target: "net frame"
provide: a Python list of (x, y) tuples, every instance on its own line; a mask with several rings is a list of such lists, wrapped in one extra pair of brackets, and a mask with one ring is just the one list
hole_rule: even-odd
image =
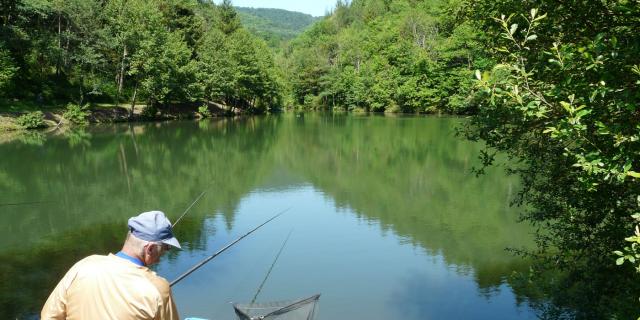
[[(307, 315), (303, 318), (297, 318), (294, 320), (311, 320), (315, 317), (317, 303), (321, 294), (317, 294), (310, 297), (303, 299), (292, 301), (265, 303), (241, 304), (234, 304), (233, 307), (236, 314), (240, 320), (257, 320), (274, 318), (299, 309), (307, 305), (312, 304), (311, 308)], [(266, 315), (250, 315), (256, 310), (270, 310)]]

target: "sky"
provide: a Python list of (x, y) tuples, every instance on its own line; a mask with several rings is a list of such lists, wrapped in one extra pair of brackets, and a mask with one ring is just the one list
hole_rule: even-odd
[[(305, 13), (315, 16), (321, 16), (333, 9), (336, 2), (336, 0), (231, 0), (234, 6), (242, 7), (265, 8), (276, 8)], [(215, 3), (220, 3), (222, 0), (216, 0)]]

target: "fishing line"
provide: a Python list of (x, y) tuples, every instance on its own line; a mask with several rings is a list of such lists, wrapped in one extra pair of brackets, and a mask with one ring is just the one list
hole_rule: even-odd
[(203, 197), (206, 192), (206, 188), (191, 204), (173, 224), (172, 223), (172, 228), (181, 220), (196, 203)]
[(275, 265), (285, 246), (290, 237), (290, 236), (293, 231), (293, 229), (291, 229), (282, 245), (275, 258), (262, 282), (258, 288), (250, 304), (253, 304), (256, 300), (263, 287), (267, 280)]

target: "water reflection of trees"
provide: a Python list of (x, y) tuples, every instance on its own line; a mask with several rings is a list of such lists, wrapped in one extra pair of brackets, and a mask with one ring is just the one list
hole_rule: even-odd
[(276, 146), (283, 149), (275, 152), (289, 166), (332, 197), (338, 205), (352, 208), (362, 218), (379, 222), (382, 227), (405, 237), (431, 254), (441, 254), (450, 265), (471, 266), (478, 285), (485, 288), (494, 287), (504, 283), (513, 270), (527, 269), (528, 263), (505, 252), (505, 248), (532, 244), (527, 225), (515, 224), (517, 214), (509, 205), (517, 188), (517, 181), (496, 170), (478, 180), (470, 171), (480, 146), (461, 141), (453, 135), (454, 127), (460, 120), (452, 119), (399, 118), (395, 119), (372, 118), (306, 116), (298, 119), (290, 126), (284, 126), (280, 141)]
[(90, 143), (68, 144), (66, 139), (49, 138), (43, 148), (17, 143), (2, 145), (3, 160), (0, 166), (0, 183), (3, 187), (0, 203), (18, 202), (51, 201), (47, 204), (0, 207), (4, 224), (0, 224), (0, 239), (9, 247), (35, 241), (39, 237), (99, 224), (120, 222), (135, 213), (156, 208), (165, 210), (169, 216), (177, 217), (199, 193), (207, 188), (209, 194), (197, 204), (208, 212), (191, 212), (193, 215), (223, 213), (229, 225), (233, 224), (233, 214), (240, 199), (252, 189), (264, 170), (260, 161), (249, 160), (262, 158), (273, 143), (275, 137), (273, 125), (261, 125), (264, 121), (258, 117), (244, 120), (218, 122), (206, 130), (199, 129), (196, 123), (174, 125), (153, 123), (131, 129), (127, 126), (113, 126), (94, 129)]
[[(23, 202), (22, 205), (0, 206), (0, 238), (4, 245), (0, 252), (3, 263), (0, 279), (0, 314), (13, 318), (38, 309), (55, 283), (70, 266), (81, 257), (94, 253), (114, 252), (121, 246), (128, 217), (147, 210), (161, 209), (174, 219), (181, 214), (200, 192), (207, 188), (207, 196), (202, 198), (176, 230), (177, 237), (191, 250), (206, 250), (206, 239), (211, 234), (203, 234), (203, 217), (221, 213), (230, 229), (240, 199), (254, 187), (264, 171), (261, 159), (271, 147), (276, 136), (274, 123), (260, 118), (215, 121), (205, 129), (194, 123), (166, 124), (153, 123), (140, 126), (108, 126), (91, 128), (88, 143), (77, 139), (78, 133), (71, 140), (60, 137), (50, 137), (41, 148), (15, 141), (2, 146), (3, 160), (0, 166), (0, 184), (3, 188), (0, 198), (0, 203)], [(26, 203), (34, 201), (47, 201), (43, 203)]]

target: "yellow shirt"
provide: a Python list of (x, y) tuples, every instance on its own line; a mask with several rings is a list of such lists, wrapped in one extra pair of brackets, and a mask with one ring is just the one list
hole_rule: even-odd
[(110, 253), (108, 256), (94, 255), (85, 258), (78, 262), (69, 270), (50, 295), (41, 312), (41, 319), (116, 319), (120, 320), (135, 319), (179, 319), (177, 310), (173, 301), (169, 284), (164, 278), (158, 276), (146, 267), (142, 267)]

